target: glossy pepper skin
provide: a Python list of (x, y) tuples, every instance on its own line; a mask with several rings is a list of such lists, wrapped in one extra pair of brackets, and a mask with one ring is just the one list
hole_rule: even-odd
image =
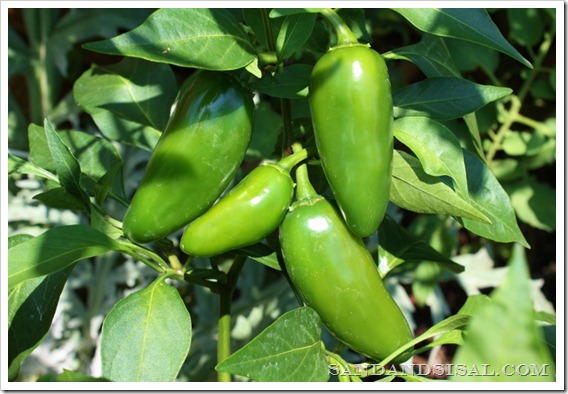
[(285, 158), (279, 163), (264, 163), (252, 170), (246, 177), (215, 205), (204, 214), (188, 225), (180, 241), (180, 247), (184, 253), (196, 256), (209, 257), (258, 242), (278, 228), (285, 215), (293, 197), (294, 184), (290, 175), (290, 168), (298, 161), (305, 158), (305, 150), (303, 155)]
[(312, 71), (309, 92), (309, 99), (316, 144), (324, 172), (349, 228), (360, 237), (370, 236), (376, 231), (385, 213), (388, 204), (392, 170), (393, 142), (393, 126), (392, 101), (388, 74), (385, 62), (379, 54), (367, 46), (359, 44), (350, 44), (333, 48), (320, 58)]
[(143, 243), (160, 239), (181, 228), (207, 210), (221, 194), (234, 176), (243, 159), (251, 137), (254, 105), (251, 94), (243, 88), (228, 74), (208, 71), (196, 71), (183, 85), (178, 96), (175, 108), (165, 129), (153, 152), (141, 182), (124, 217), (123, 232), (132, 241)]
[[(326, 328), (338, 339), (354, 350), (376, 360), (382, 360), (402, 345), (412, 340), (412, 333), (403, 314), (388, 292), (383, 283), (373, 259), (360, 238), (356, 236), (347, 228), (341, 215), (335, 207), (323, 197), (316, 194), (310, 186), (305, 194), (307, 175), (302, 177), (297, 170), (297, 191), (300, 197), (293, 203), (280, 228), (280, 240), (286, 269), (292, 282), (307, 305), (316, 310)], [(410, 350), (397, 357), (393, 362), (403, 362), (411, 356)]]

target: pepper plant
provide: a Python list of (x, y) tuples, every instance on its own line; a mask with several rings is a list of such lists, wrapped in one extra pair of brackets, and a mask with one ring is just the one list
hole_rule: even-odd
[[(554, 297), (547, 301), (534, 274), (550, 268), (549, 261), (536, 260), (531, 251), (555, 231), (555, 185), (544, 177), (556, 164), (555, 88), (554, 42), (556, 9), (486, 9), (166, 8), (157, 10), (9, 9), (9, 81), (26, 80), (24, 93), (9, 85), (9, 227), (6, 280), (9, 380), (142, 382), (233, 381), (347, 382), (434, 381), (556, 381)], [(51, 342), (57, 321), (64, 336), (80, 338), (69, 365), (35, 374), (26, 373), (27, 363)], [(25, 215), (38, 207), (63, 215), (40, 221)], [(447, 368), (432, 369), (441, 355)], [(83, 312), (73, 320), (73, 307)]]

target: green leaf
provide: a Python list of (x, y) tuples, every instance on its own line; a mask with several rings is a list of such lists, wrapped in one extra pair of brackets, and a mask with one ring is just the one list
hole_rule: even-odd
[(542, 39), (544, 27), (543, 24), (543, 19), (541, 16), (538, 8), (508, 8), (506, 9), (511, 38), (521, 45), (528, 47), (535, 45)]
[(545, 184), (539, 182), (531, 176), (530, 178), (511, 184), (507, 184), (505, 187), (506, 192), (510, 195), (513, 207), (519, 219), (533, 227), (550, 232), (556, 231), (556, 190)]
[(261, 100), (257, 105), (255, 109), (252, 136), (246, 155), (247, 160), (262, 160), (271, 156), (275, 151), (276, 145), (282, 129), (282, 118), (272, 107), (266, 100)]
[(293, 99), (298, 99), (307, 98), (308, 88), (311, 73), (313, 66), (305, 64), (293, 64), (283, 69), (281, 73), (268, 74), (264, 75), (262, 79), (256, 81), (251, 84), (252, 87), (260, 92), (273, 97)]
[(392, 270), (396, 267), (406, 262), (429, 261), (438, 263), (445, 268), (455, 272), (459, 272), (463, 271), (463, 267), (431, 247), (428, 243), (409, 232), (393, 221), (390, 217), (386, 216), (382, 222), (378, 230), (378, 241), (379, 245), (378, 258), (378, 269), (383, 278)]
[(394, 137), (412, 150), (419, 159), (425, 172), (430, 175), (435, 176), (447, 176), (451, 177), (454, 183), (454, 187), (462, 196), (467, 196), (467, 180), (461, 145), (457, 137), (446, 127), (442, 124), (432, 119), (423, 117), (407, 117), (398, 119), (394, 123)]
[(90, 206), (90, 200), (87, 194), (81, 184), (81, 168), (77, 160), (69, 150), (67, 146), (63, 142), (49, 120), (45, 119), (44, 126), (47, 142), (61, 186), (66, 189), (69, 193), (78, 197), (82, 200), (87, 207)]
[(263, 50), (267, 51), (270, 49), (274, 39), (277, 35), (282, 19), (274, 19), (266, 27), (264, 23), (264, 16), (268, 9), (254, 8), (242, 8), (242, 14), (246, 24), (252, 31), (256, 40), (257, 40)]
[(17, 235), (9, 236), (8, 239), (8, 249), (9, 249), (19, 244), (27, 241), (35, 237), (29, 234), (15, 234)]
[[(15, 380), (18, 375), (21, 363), (43, 340), (50, 328), (62, 290), (74, 266), (74, 264), (61, 271), (45, 276), (24, 281), (9, 289), (8, 294), (8, 346), (9, 380)], [(10, 249), (9, 253), (20, 244), (25, 247), (30, 236), (17, 236), (9, 238)]]
[(69, 193), (65, 188), (61, 187), (55, 187), (44, 192), (37, 194), (33, 196), (34, 199), (40, 201), (45, 205), (52, 208), (59, 209), (65, 209), (81, 211), (85, 211), (86, 207), (83, 200), (78, 197), (74, 195)]
[[(464, 342), (465, 334), (462, 329), (456, 329), (458, 330), (449, 331), (436, 338), (431, 342), (417, 350), (417, 354), (435, 347), (447, 344), (452, 344), (461, 346)], [(469, 317), (475, 314), (483, 306), (491, 302), (489, 297), (483, 294), (469, 295), (464, 304), (456, 314), (456, 315)]]
[(259, 262), (270, 268), (281, 271), (280, 263), (279, 262), (275, 251), (274, 251), (269, 247), (261, 243), (258, 243), (253, 245), (247, 246), (236, 250), (237, 253), (244, 255), (255, 261)]
[(305, 44), (311, 35), (315, 23), (316, 15), (309, 13), (302, 13), (285, 16), (278, 33), (275, 44), (277, 54), (279, 59), (285, 59), (289, 57), (293, 54)]
[(97, 127), (108, 139), (143, 149), (149, 151), (153, 151), (162, 132), (150, 126), (145, 126), (131, 120), (120, 117), (110, 111), (102, 110), (96, 110), (91, 112), (91, 116)]
[(499, 65), (500, 58), (498, 53), (486, 47), (474, 43), (456, 39), (445, 38), (446, 45), (451, 55), (453, 62), (458, 69), (463, 72), (476, 70), (479, 67), (489, 73), (494, 73)]
[(476, 156), (464, 149), (464, 156), (468, 181), (469, 199), (470, 204), (492, 221), (490, 225), (479, 221), (474, 221), (464, 217), (457, 220), (462, 223), (465, 228), (474, 233), (485, 238), (504, 243), (511, 242), (519, 242), (526, 247), (530, 247), (519, 228), (517, 222), (510, 198), (488, 167)]
[(491, 102), (507, 96), (513, 92), (510, 88), (482, 85), (461, 78), (447, 77), (436, 77), (417, 82), (393, 92), (393, 100), (395, 117), (412, 116), (426, 116), (441, 120), (455, 119), (476, 111)]
[(192, 333), (191, 318), (185, 305), (177, 289), (165, 283), (165, 277), (160, 277), (145, 289), (133, 293), (116, 303), (105, 319), (102, 330), (101, 353), (103, 376), (113, 381), (126, 382), (158, 381), (170, 382), (175, 380), (189, 351)]
[(392, 181), (390, 193), (390, 200), (401, 208), (420, 213), (436, 213), (469, 218), (489, 224), (490, 220), (480, 208), (472, 205), (460, 197), (448, 186), (438, 178), (426, 174), (422, 168), (418, 159), (402, 151), (394, 150)]
[(109, 380), (104, 378), (100, 378), (94, 377), (77, 372), (64, 369), (62, 373), (58, 375), (52, 374), (43, 375), (36, 381), (41, 382), (109, 382)]
[(280, 317), (272, 324), (245, 346), (217, 365), (216, 370), (247, 377), (255, 381), (276, 382), (326, 382), (329, 378), (328, 365), (322, 352), (321, 331), (321, 320), (315, 311), (308, 307), (301, 307), (286, 313)]
[(395, 49), (382, 55), (387, 59), (406, 60), (411, 62), (418, 66), (423, 73), (429, 78), (436, 77), (460, 77), (461, 75), (459, 71), (454, 64), (451, 56), (445, 43), (443, 38), (431, 34), (425, 33), (417, 44), (413, 44)]
[[(492, 301), (478, 308), (467, 327), (467, 334), (464, 345), (459, 347), (453, 363), (466, 365), (468, 369), (485, 364), (489, 366), (491, 373), (484, 376), (475, 376), (475, 381), (555, 381), (554, 361), (543, 339), (543, 333), (536, 324), (533, 307), (531, 283), (524, 251), (520, 245), (515, 244), (509, 264), (509, 270), (503, 283), (490, 296)], [(452, 379), (458, 381), (471, 381), (473, 377), (456, 375)], [(515, 366), (527, 365), (528, 373), (523, 370), (515, 371)]]
[(457, 8), (446, 8), (442, 9), (434, 8), (406, 8), (404, 9), (394, 8), (395, 11), (399, 13), (417, 28), (423, 31), (440, 36), (456, 38), (476, 43), (501, 52), (509, 56), (530, 68), (532, 68), (531, 64), (506, 40), (490, 17), (485, 9)]
[(120, 238), (123, 234), (122, 227), (122, 223), (106, 214), (104, 214), (98, 209), (93, 206), (91, 209), (91, 226), (96, 229), (108, 236), (109, 238), (116, 239)]
[(15, 173), (22, 174), (31, 174), (45, 178), (52, 181), (59, 182), (57, 176), (46, 170), (28, 161), (16, 156), (9, 153), (8, 156), (8, 173), (11, 174)]
[(170, 109), (175, 99), (178, 89), (176, 80), (170, 66), (157, 63), (152, 63), (136, 59), (126, 58), (120, 62), (109, 66), (93, 66), (81, 75), (74, 84), (73, 91), (76, 101), (85, 111), (91, 115), (102, 133), (110, 139), (149, 149), (153, 148), (161, 132), (165, 128), (170, 116)]
[(121, 30), (129, 30), (135, 27), (144, 21), (152, 11), (148, 9), (138, 8), (70, 8), (57, 22), (49, 37), (49, 45), (47, 48), (55, 62), (57, 67), (63, 76), (68, 76), (68, 65), (69, 53), (77, 43), (82, 43), (89, 39), (98, 38), (96, 39), (111, 37), (117, 34)]
[(386, 365), (398, 356), (403, 353), (408, 349), (423, 341), (442, 334), (460, 329), (466, 325), (469, 320), (469, 316), (459, 315), (453, 315), (434, 325), (422, 334), (398, 349), (379, 363), (382, 365)]
[(165, 8), (155, 12), (141, 25), (133, 30), (108, 40), (85, 44), (84, 48), (107, 54), (141, 58), (155, 62), (171, 64), (183, 67), (190, 67), (214, 70), (231, 70), (243, 68), (256, 58), (255, 50), (243, 28), (229, 11), (221, 8)]
[(120, 244), (99, 231), (85, 225), (72, 225), (52, 228), (40, 235), (23, 243), (17, 245), (10, 249), (8, 255), (8, 284), (9, 289), (26, 280), (43, 276), (60, 271), (80, 260), (103, 254), (112, 250), (120, 250)]
[[(105, 139), (85, 132), (72, 130), (57, 131), (57, 133), (61, 140), (77, 160), (82, 171), (81, 183), (88, 192), (92, 192), (96, 182), (107, 187), (109, 192), (116, 198), (122, 201), (126, 201), (122, 175), (122, 158), (113, 144)], [(55, 163), (47, 148), (47, 138), (45, 129), (30, 123), (28, 131), (30, 142), (30, 158), (34, 164), (45, 169), (56, 170)]]

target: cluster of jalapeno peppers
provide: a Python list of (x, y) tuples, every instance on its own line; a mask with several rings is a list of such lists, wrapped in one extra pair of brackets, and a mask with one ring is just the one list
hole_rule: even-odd
[[(183, 86), (168, 124), (152, 155), (140, 185), (124, 218), (123, 229), (126, 237), (140, 243), (158, 240), (186, 226), (180, 242), (181, 251), (189, 255), (209, 257), (257, 243), (278, 229), (284, 264), (290, 279), (305, 303), (317, 311), (329, 332), (353, 349), (373, 359), (381, 360), (412, 339), (412, 333), (404, 316), (386, 289), (371, 255), (361, 239), (376, 232), (385, 212), (389, 197), (393, 148), (391, 95), (387, 70), (383, 58), (368, 46), (348, 40), (330, 49), (315, 65), (311, 78), (309, 100), (317, 149), (321, 164), (336, 201), (337, 207), (315, 192), (308, 179), (305, 149), (300, 149), (276, 163), (263, 163), (253, 170), (228, 193), (215, 203), (234, 176), (243, 159), (250, 140), (254, 106), (251, 94), (227, 74), (202, 70), (195, 73)], [(404, 362), (412, 354), (410, 349), (393, 361)], [(289, 172), (298, 164), (295, 185)]]

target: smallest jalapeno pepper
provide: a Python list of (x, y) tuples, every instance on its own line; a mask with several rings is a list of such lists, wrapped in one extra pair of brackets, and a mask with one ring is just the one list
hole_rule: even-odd
[(184, 253), (196, 256), (209, 257), (256, 243), (274, 231), (280, 224), (285, 215), (293, 197), (294, 184), (290, 175), (290, 170), (299, 162), (305, 159), (307, 155), (306, 150), (301, 150), (275, 163), (264, 163), (254, 169), (236, 186), (214, 206), (201, 216), (187, 226), (179, 244)]

